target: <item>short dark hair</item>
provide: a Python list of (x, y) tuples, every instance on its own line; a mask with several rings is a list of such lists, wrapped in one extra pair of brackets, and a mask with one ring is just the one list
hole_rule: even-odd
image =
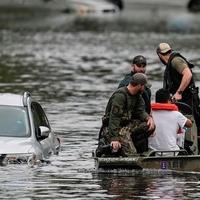
[(143, 73), (135, 73), (132, 77), (131, 82), (130, 80), (130, 84), (135, 85), (140, 85), (138, 84), (145, 85), (147, 84), (147, 76)]
[(157, 90), (155, 96), (155, 101), (158, 103), (167, 103), (170, 98), (170, 92), (166, 89), (160, 88), (162, 89)]

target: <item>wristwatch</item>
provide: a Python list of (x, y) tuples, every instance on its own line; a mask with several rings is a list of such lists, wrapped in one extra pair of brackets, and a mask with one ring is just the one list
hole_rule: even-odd
[(180, 90), (176, 92), (179, 94), (180, 95), (184, 94), (183, 93), (183, 91)]

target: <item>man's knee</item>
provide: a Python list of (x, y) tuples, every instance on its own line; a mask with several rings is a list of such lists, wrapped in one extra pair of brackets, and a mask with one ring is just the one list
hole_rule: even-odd
[(146, 151), (148, 151), (148, 138), (152, 133), (153, 135), (154, 130), (150, 131), (148, 130), (148, 126), (146, 122), (142, 122), (139, 126), (135, 127), (132, 132), (131, 137), (135, 146), (137, 150), (137, 153), (142, 153)]

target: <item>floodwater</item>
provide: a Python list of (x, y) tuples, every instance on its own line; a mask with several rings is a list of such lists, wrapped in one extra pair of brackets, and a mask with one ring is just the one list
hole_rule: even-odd
[(200, 173), (184, 173), (160, 171), (122, 171), (100, 172), (96, 171), (92, 157), (92, 151), (96, 148), (98, 133), (101, 124), (101, 120), (108, 98), (117, 87), (124, 74), (130, 70), (130, 61), (136, 54), (142, 54), (147, 57), (148, 61), (147, 73), (152, 85), (152, 102), (154, 98), (155, 90), (161, 87), (162, 83), (163, 67), (159, 62), (155, 52), (157, 44), (161, 42), (169, 42), (177, 50), (196, 64), (195, 73), (198, 87), (200, 85), (199, 72), (200, 62), (200, 50), (199, 46), (200, 18), (199, 14), (189, 13), (184, 6), (164, 3), (156, 4), (145, 4), (144, 0), (134, 6), (134, 1), (127, 1), (126, 9), (124, 13), (108, 16), (79, 16), (60, 14), (45, 16), (41, 14), (25, 17), (21, 14), (4, 13), (1, 17), (0, 26), (0, 92), (22, 93), (24, 91), (30, 91), (35, 99), (39, 100), (45, 109), (52, 127), (62, 140), (62, 150), (58, 156), (52, 156), (50, 164), (31, 168), (25, 165), (8, 165), (0, 168), (0, 199), (75, 199), (79, 200), (110, 199), (122, 200), (127, 199), (198, 199), (200, 195)]

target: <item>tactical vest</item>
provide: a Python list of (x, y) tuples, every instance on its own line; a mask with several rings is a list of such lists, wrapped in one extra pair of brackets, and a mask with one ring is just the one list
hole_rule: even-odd
[[(168, 89), (170, 93), (175, 94), (179, 87), (182, 79), (182, 74), (179, 74), (172, 66), (172, 60), (176, 57), (180, 57), (185, 60), (191, 71), (192, 73), (192, 70), (191, 70), (194, 66), (192, 63), (188, 62), (186, 58), (181, 55), (180, 53), (174, 52), (170, 55), (164, 74), (164, 78), (163, 87), (164, 89)], [(191, 98), (191, 90), (190, 88), (195, 86), (193, 78), (193, 76), (189, 84), (185, 90), (184, 91), (183, 96), (182, 94), (184, 100), (185, 99)]]

